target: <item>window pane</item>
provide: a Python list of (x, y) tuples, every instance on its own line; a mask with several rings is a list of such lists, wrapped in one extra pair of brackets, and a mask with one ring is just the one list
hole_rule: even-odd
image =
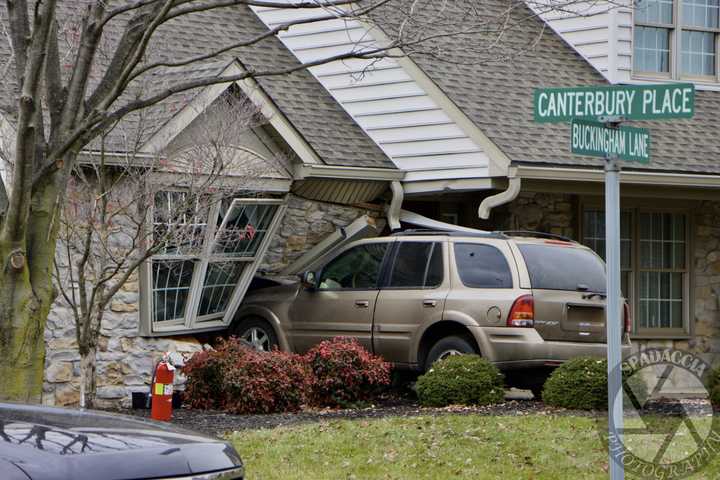
[(510, 270), (504, 255), (495, 247), (488, 245), (465, 243), (457, 243), (454, 248), (456, 262), (460, 278), (465, 286), (475, 288), (512, 288), (512, 278)]
[(362, 245), (352, 248), (330, 262), (322, 271), (318, 285), (320, 290), (339, 289), (376, 289), (381, 265), (389, 243), (378, 243)]
[(683, 328), (682, 310), (683, 306), (683, 274), (670, 272), (640, 272), (640, 315), (639, 320), (641, 328)]
[(194, 261), (172, 260), (153, 260), (152, 265), (153, 305), (153, 321), (160, 322), (183, 318), (184, 316), (194, 268)]
[(209, 202), (207, 198), (178, 191), (165, 191), (156, 193), (154, 201), (153, 216), (153, 232), (155, 240), (164, 244), (159, 254), (197, 254), (202, 248), (205, 236), (209, 206)]
[(682, 5), (683, 9), (682, 14), (682, 23), (686, 26), (691, 26), (709, 28), (718, 28), (718, 13), (720, 4), (720, 0), (683, 0)]
[(605, 292), (606, 284), (605, 265), (596, 255), (584, 248), (537, 244), (518, 244), (530, 275), (531, 287), (535, 289), (569, 290), (574, 291), (583, 286), (592, 292)]
[(214, 254), (226, 255), (236, 257), (254, 257), (262, 242), (278, 209), (278, 205), (272, 204), (266, 204), (244, 203), (240, 200), (235, 200), (228, 208), (223, 208), (221, 214), (225, 223), (223, 227), (219, 229), (216, 235), (216, 242), (213, 250)]
[(637, 0), (635, 4), (635, 19), (636, 23), (659, 23), (669, 25), (673, 23), (673, 0)]
[(642, 269), (648, 268), (657, 269), (684, 269), (686, 264), (685, 255), (685, 219), (683, 214), (657, 213), (640, 213), (639, 217), (640, 227), (640, 265)]
[(715, 75), (715, 34), (711, 32), (705, 32), (682, 30), (682, 36), (681, 57), (682, 73), (690, 75), (696, 75), (711, 76)]
[(425, 284), (426, 271), (428, 271), (430, 256), (435, 244), (430, 242), (402, 242), (399, 247), (399, 250), (393, 264), (389, 285), (391, 287), (422, 288)]
[[(590, 248), (598, 254), (601, 258), (605, 259), (605, 215), (603, 210), (584, 210), (583, 238), (582, 243)], [(631, 268), (632, 262), (632, 215), (630, 211), (621, 211), (620, 223), (621, 233), (621, 267), (623, 270)]]
[(203, 284), (198, 315), (201, 316), (223, 312), (227, 309), (228, 303), (243, 270), (246, 265), (244, 262), (217, 262), (208, 264), (208, 266)]
[(636, 26), (634, 32), (634, 52), (633, 56), (634, 66), (634, 70), (642, 72), (669, 72), (670, 56), (669, 42), (670, 30), (665, 28), (644, 27)]

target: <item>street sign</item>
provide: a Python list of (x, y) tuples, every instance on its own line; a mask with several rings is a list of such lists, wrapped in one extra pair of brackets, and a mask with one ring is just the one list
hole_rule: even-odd
[(575, 118), (596, 120), (600, 117), (620, 117), (624, 120), (653, 120), (677, 118), (691, 118), (694, 113), (695, 89), (692, 83), (678, 83), (676, 84), (646, 85), (623, 85), (536, 89), (534, 93), (534, 120), (541, 123), (570, 121)]
[(650, 132), (646, 129), (621, 126), (617, 128), (608, 127), (604, 124), (592, 121), (573, 119), (571, 127), (571, 151), (576, 154), (602, 157), (606, 158), (615, 156), (622, 160), (644, 163), (648, 163), (650, 159)]

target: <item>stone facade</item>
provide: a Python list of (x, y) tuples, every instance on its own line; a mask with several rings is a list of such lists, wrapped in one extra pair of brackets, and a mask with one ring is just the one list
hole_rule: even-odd
[[(131, 278), (116, 295), (105, 315), (97, 352), (97, 407), (127, 407), (131, 400), (131, 392), (137, 391), (148, 392), (153, 367), (165, 351), (177, 352), (187, 357), (202, 349), (200, 342), (192, 336), (176, 337), (142, 337), (139, 333), (139, 284), (136, 278)], [(363, 209), (308, 200), (291, 195), (288, 202), (288, 208), (276, 236), (272, 241), (261, 268), (269, 272), (278, 272), (339, 227), (347, 225), (363, 214), (378, 214)], [(43, 402), (48, 405), (77, 405), (80, 397), (80, 361), (75, 334), (75, 324), (70, 307), (59, 297), (51, 310), (45, 329), (46, 354)], [(176, 379), (176, 385), (181, 389), (184, 380), (180, 374)]]
[(521, 192), (515, 200), (493, 214), (493, 218), (501, 218), (496, 228), (502, 230), (527, 230), (547, 232), (572, 238), (576, 238), (575, 206), (577, 202), (575, 196), (566, 194), (558, 194), (527, 192)]

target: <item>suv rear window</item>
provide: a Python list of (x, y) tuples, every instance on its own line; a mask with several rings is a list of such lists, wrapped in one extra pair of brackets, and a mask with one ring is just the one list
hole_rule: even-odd
[(595, 254), (586, 249), (553, 245), (531, 244), (520, 244), (518, 245), (528, 269), (532, 288), (536, 289), (585, 291), (604, 293), (606, 288), (606, 277), (604, 264)]
[(454, 247), (457, 270), (462, 282), (466, 287), (477, 288), (512, 288), (512, 276), (507, 262), (503, 254), (495, 247), (489, 245), (469, 243), (456, 243)]

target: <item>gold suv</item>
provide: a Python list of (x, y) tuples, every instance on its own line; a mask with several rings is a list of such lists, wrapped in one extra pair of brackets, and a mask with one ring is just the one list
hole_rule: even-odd
[[(606, 355), (605, 300), (605, 266), (601, 258), (588, 248), (565, 238), (529, 232), (505, 232), (483, 233), (406, 231), (391, 236), (354, 242), (326, 261), (321, 269), (303, 274), (300, 281), (279, 283), (250, 291), (239, 310), (231, 331), (261, 349), (279, 348), (302, 353), (321, 341), (337, 336), (354, 337), (368, 349), (399, 366), (426, 369), (435, 361), (454, 354), (478, 353), (504, 370), (556, 366), (569, 358), (586, 355), (602, 357)], [(627, 306), (623, 319), (627, 333), (630, 321)], [(623, 349), (629, 349), (629, 339), (625, 334)]]

